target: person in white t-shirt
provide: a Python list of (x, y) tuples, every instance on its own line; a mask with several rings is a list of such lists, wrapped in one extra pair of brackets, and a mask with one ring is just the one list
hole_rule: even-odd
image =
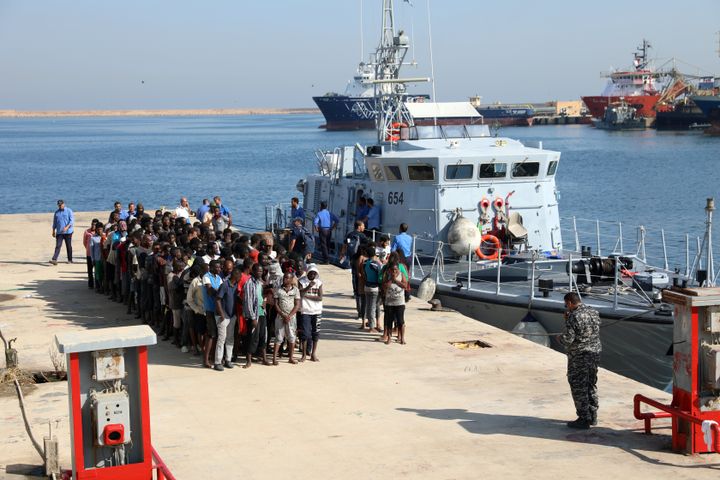
[(319, 336), (318, 328), (321, 320), (322, 310), (322, 306), (323, 284), (319, 277), (319, 273), (316, 265), (312, 264), (308, 268), (306, 275), (299, 279), (301, 299), (301, 316), (302, 334), (301, 338), (302, 348), (302, 356), (300, 360), (302, 363), (306, 358), (309, 351), (311, 361), (318, 362), (317, 351)]
[(189, 224), (189, 219), (191, 212), (187, 198), (183, 197), (180, 200), (180, 204), (175, 210), (176, 218), (184, 218)]

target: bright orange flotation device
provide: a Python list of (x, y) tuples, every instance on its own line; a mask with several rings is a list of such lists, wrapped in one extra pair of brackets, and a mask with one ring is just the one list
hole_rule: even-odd
[[(501, 243), (499, 239), (495, 236), (490, 234), (482, 235), (481, 242), (481, 246), (475, 250), (476, 255), (481, 259), (486, 260), (495, 260), (498, 258), (501, 247)], [(493, 243), (494, 249), (493, 253), (488, 255), (483, 252), (481, 247), (483, 242)]]
[(385, 141), (396, 142), (400, 140), (400, 132), (402, 127), (406, 127), (408, 126), (404, 123), (399, 122), (395, 122), (391, 124), (391, 129), (390, 129)]

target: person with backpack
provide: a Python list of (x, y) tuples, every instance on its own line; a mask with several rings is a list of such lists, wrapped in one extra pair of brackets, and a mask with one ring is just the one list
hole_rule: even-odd
[(361, 310), (362, 303), (361, 300), (361, 293), (358, 289), (358, 281), (357, 260), (360, 254), (362, 246), (367, 245), (368, 240), (364, 233), (365, 225), (361, 220), (356, 220), (354, 226), (354, 230), (347, 235), (343, 244), (340, 259), (341, 265), (348, 256), (350, 260), (353, 294), (355, 299), (358, 318), (362, 320), (363, 314)]
[(304, 219), (300, 217), (296, 217), (293, 221), (293, 227), (290, 234), (290, 241), (288, 247), (288, 251), (300, 255), (305, 260), (312, 256), (315, 248), (315, 240), (313, 236), (303, 225)]
[(364, 263), (364, 270), (365, 286), (364, 290), (365, 296), (365, 308), (369, 331), (374, 331), (381, 333), (378, 322), (380, 274), (382, 266), (377, 259), (375, 248), (366, 249), (368, 259)]

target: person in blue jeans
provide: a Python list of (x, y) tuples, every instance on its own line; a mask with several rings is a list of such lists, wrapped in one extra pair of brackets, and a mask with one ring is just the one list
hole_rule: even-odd
[(56, 245), (53, 257), (50, 261), (51, 264), (56, 265), (63, 242), (65, 241), (68, 263), (73, 263), (72, 256), (72, 236), (74, 229), (74, 216), (72, 210), (66, 207), (63, 200), (57, 200), (57, 209), (54, 214), (52, 229), (52, 235), (56, 240)]

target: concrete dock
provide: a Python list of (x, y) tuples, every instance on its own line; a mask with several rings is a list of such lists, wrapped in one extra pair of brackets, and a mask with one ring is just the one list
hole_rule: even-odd
[[(588, 431), (569, 430), (564, 422), (576, 418), (565, 375), (565, 356), (453, 312), (435, 313), (415, 297), (407, 306), (407, 345), (376, 343), (376, 336), (358, 330), (348, 271), (322, 266), (325, 295), (318, 363), (269, 367), (260, 365), (217, 372), (202, 368), (198, 358), (161, 341), (150, 349), (150, 389), (153, 444), (178, 479), (222, 478), (226, 479), (305, 478), (419, 478), (436, 479), (493, 478), (716, 478), (720, 464), (718, 455), (686, 456), (670, 452), (669, 420), (659, 424), (658, 434), (647, 436), (632, 415), (632, 397), (636, 392), (667, 402), (669, 395), (602, 369), (599, 376), (600, 404), (599, 425)], [(82, 234), (94, 214), (77, 212), (74, 244), (77, 264), (66, 264), (64, 251), (57, 266), (48, 264), (55, 243), (50, 234), (51, 214), (0, 215), (0, 325), (6, 337), (16, 337), (21, 367), (31, 370), (53, 370), (48, 350), (57, 332), (136, 324), (123, 307), (87, 289)], [(0, 389), (0, 478), (26, 478), (40, 462), (25, 433), (13, 390)], [(70, 468), (66, 381), (40, 384), (26, 392), (26, 400), (36, 436), (42, 437), (56, 420), (63, 468)], [(457, 349), (450, 341), (486, 341), (490, 348)]]

